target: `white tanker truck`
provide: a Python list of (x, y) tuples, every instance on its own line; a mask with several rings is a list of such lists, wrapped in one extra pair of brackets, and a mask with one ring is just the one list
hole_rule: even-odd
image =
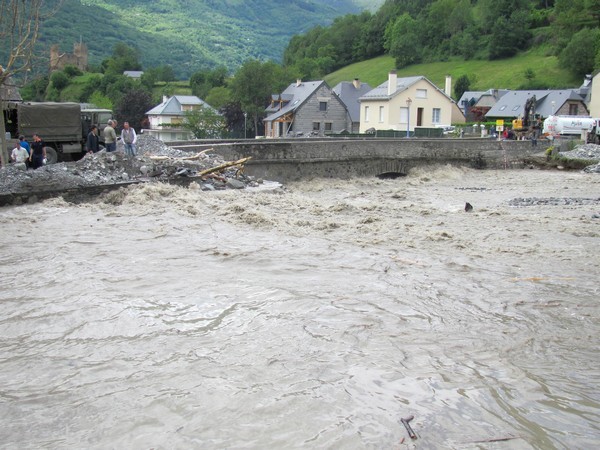
[(566, 135), (572, 135), (581, 136), (583, 132), (591, 133), (593, 129), (597, 129), (596, 125), (599, 119), (585, 116), (556, 116), (554, 115), (544, 119), (542, 135), (549, 137), (554, 137)]

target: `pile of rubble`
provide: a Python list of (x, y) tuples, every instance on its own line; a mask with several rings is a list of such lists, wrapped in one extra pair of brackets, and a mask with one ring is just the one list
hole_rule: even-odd
[(600, 173), (600, 145), (592, 144), (584, 144), (576, 147), (573, 150), (565, 152), (560, 152), (558, 156), (570, 159), (574, 159), (595, 161), (597, 163), (584, 168), (583, 171), (589, 173)]
[[(117, 146), (117, 151), (109, 153), (105, 151), (87, 155), (78, 161), (47, 165), (35, 170), (25, 170), (14, 165), (0, 169), (0, 193), (6, 194), (10, 193), (45, 192), (52, 190), (69, 190), (79, 188), (155, 180), (162, 181), (170, 181), (180, 178), (197, 177), (202, 189), (209, 190), (233, 188), (240, 189), (257, 184), (257, 181), (243, 175), (240, 170), (240, 165), (229, 165), (221, 157), (209, 151), (192, 153), (170, 148), (161, 141), (148, 135), (139, 135), (137, 143), (137, 155), (133, 157), (127, 156), (122, 150), (122, 144)], [(212, 173), (210, 169), (226, 166)]]

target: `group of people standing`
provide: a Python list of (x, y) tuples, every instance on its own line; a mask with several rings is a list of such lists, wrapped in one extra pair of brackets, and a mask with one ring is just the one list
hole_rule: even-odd
[[(129, 122), (124, 122), (120, 137), (123, 143), (125, 152), (128, 156), (136, 156), (136, 149), (135, 145), (137, 140), (137, 136), (134, 128), (130, 127)], [(105, 148), (107, 152), (114, 152), (117, 148), (117, 140), (118, 140), (116, 132), (117, 122), (116, 120), (109, 120), (106, 126), (102, 132), (103, 134)], [(96, 125), (92, 125), (87, 137), (86, 146), (87, 153), (95, 153), (100, 151), (100, 138), (98, 134), (98, 128)]]
[[(28, 143), (23, 135), (19, 136), (14, 149), (12, 150), (11, 159), (13, 163), (22, 165), (24, 169), (29, 168), (37, 169), (46, 163), (46, 146), (43, 140), (38, 134), (34, 134), (32, 144)], [(137, 136), (134, 128), (130, 127), (129, 122), (124, 122), (120, 137), (123, 143), (125, 152), (128, 156), (136, 156), (136, 146)], [(107, 125), (103, 131), (104, 144), (107, 152), (114, 152), (117, 148), (116, 120), (109, 120)], [(100, 151), (100, 139), (98, 125), (92, 125), (86, 139), (85, 150), (89, 153), (95, 153)]]
[(46, 161), (46, 151), (44, 142), (39, 135), (35, 134), (33, 136), (33, 141), (31, 145), (25, 140), (24, 136), (20, 135), (15, 147), (12, 151), (11, 156), (12, 161), (16, 164), (21, 164), (26, 168), (30, 167), (36, 169), (44, 165)]

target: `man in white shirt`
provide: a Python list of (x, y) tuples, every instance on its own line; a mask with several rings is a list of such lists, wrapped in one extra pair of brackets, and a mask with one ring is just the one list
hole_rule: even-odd
[(25, 167), (25, 163), (29, 156), (29, 155), (26, 149), (20, 145), (20, 141), (17, 140), (16, 145), (16, 147), (12, 150), (11, 157), (12, 161), (16, 164), (21, 164)]

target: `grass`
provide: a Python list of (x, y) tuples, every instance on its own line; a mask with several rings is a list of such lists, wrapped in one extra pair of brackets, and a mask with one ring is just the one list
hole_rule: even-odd
[(159, 102), (162, 101), (162, 95), (170, 96), (177, 95), (192, 95), (192, 91), (188, 81), (174, 81), (172, 82), (157, 82), (154, 86), (152, 93), (152, 97), (155, 99), (161, 99)]
[[(454, 83), (461, 75), (468, 75), (471, 81), (471, 90), (485, 90), (493, 88), (504, 89), (519, 89), (528, 83), (524, 75), (527, 70), (533, 71), (534, 76), (531, 82), (537, 86), (543, 86), (550, 89), (558, 89), (580, 87), (582, 80), (574, 76), (568, 71), (560, 67), (556, 57), (547, 55), (545, 47), (538, 47), (509, 59), (492, 61), (482, 60), (457, 60), (413, 65), (396, 71), (399, 77), (422, 75), (426, 77), (438, 87), (443, 89), (446, 75), (451, 75)], [(395, 64), (393, 58), (389, 56), (382, 56), (370, 60), (352, 64), (326, 76), (325, 80), (332, 87), (341, 81), (349, 81), (358, 78), (374, 87), (386, 81), (390, 70), (394, 69)]]
[(69, 85), (62, 90), (60, 94), (60, 101), (69, 101), (78, 102), (82, 95), (85, 87), (89, 81), (92, 77), (96, 77), (99, 75), (95, 73), (85, 73), (78, 76), (73, 77), (70, 81)]

